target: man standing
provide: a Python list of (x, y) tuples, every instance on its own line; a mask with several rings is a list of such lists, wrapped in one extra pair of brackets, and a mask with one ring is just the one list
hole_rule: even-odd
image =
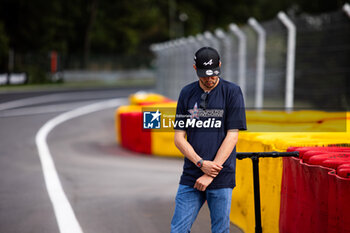
[(202, 205), (207, 201), (211, 218), (211, 228), (213, 233), (229, 233), (230, 221), (229, 217), (231, 204), (232, 191), (235, 186), (236, 144), (238, 137), (238, 131), (246, 129), (245, 113), (243, 96), (240, 87), (219, 77), (221, 62), (218, 52), (210, 47), (203, 47), (195, 53), (193, 66), (197, 73), (199, 80), (188, 85), (183, 88), (178, 99), (176, 117), (174, 126), (175, 132), (174, 143), (185, 157), (182, 175), (176, 197), (176, 204), (171, 226), (171, 233), (188, 233)]

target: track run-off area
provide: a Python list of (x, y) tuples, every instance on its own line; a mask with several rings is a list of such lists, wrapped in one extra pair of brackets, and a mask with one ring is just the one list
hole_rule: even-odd
[[(106, 90), (58, 93), (32, 96), (0, 102), (0, 134), (1, 138), (0, 155), (0, 232), (50, 232), (92, 233), (123, 232), (169, 232), (171, 219), (174, 208), (174, 201), (183, 163), (181, 159), (162, 158), (133, 153), (120, 148), (116, 142), (114, 124), (114, 113), (117, 107), (127, 103), (128, 94), (135, 93), (136, 89), (117, 89), (115, 90)], [(191, 232), (210, 232), (210, 218), (206, 203), (200, 212)], [(233, 225), (231, 232), (240, 232)]]

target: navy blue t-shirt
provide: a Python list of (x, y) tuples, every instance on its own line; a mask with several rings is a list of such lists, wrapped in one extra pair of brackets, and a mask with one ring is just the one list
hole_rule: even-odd
[[(203, 96), (204, 91), (200, 86), (198, 81), (192, 83), (186, 86), (182, 89), (178, 100), (176, 114), (174, 129), (179, 130), (185, 130), (187, 135), (187, 139), (198, 155), (204, 159), (213, 161), (226, 135), (228, 129), (246, 130), (246, 122), (244, 102), (242, 93), (240, 87), (233, 83), (227, 81), (220, 78), (218, 85), (212, 90), (208, 94), (206, 98), (207, 103), (205, 109), (200, 105), (204, 100)], [(206, 189), (229, 188), (235, 188), (236, 147), (222, 166), (224, 167), (219, 174)], [(185, 157), (184, 161), (183, 172), (180, 180), (180, 184), (194, 186), (196, 180), (204, 174), (195, 164)]]

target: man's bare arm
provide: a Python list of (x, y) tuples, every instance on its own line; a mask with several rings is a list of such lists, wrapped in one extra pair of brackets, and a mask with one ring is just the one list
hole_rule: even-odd
[[(197, 154), (193, 148), (186, 139), (186, 131), (182, 130), (175, 130), (175, 132), (174, 141), (177, 148), (181, 151), (184, 156), (195, 164), (202, 158)], [(203, 165), (201, 169), (204, 173), (212, 177), (216, 177), (217, 176), (219, 172), (223, 167), (215, 162), (207, 160), (203, 160)]]
[(201, 159), (201, 158), (194, 150), (193, 148), (186, 139), (186, 131), (182, 130), (175, 130), (174, 141), (176, 147), (181, 151), (184, 156), (195, 164), (197, 164), (195, 163)]
[(217, 164), (223, 165), (224, 163), (228, 158), (236, 145), (236, 144), (238, 140), (238, 136), (239, 132), (238, 129), (231, 129), (233, 130), (228, 130), (227, 134), (218, 151), (215, 157), (214, 162), (219, 163)]

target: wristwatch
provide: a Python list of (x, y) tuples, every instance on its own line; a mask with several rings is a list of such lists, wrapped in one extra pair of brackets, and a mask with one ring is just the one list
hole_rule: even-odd
[(196, 164), (197, 167), (200, 168), (203, 166), (203, 159), (200, 159)]

